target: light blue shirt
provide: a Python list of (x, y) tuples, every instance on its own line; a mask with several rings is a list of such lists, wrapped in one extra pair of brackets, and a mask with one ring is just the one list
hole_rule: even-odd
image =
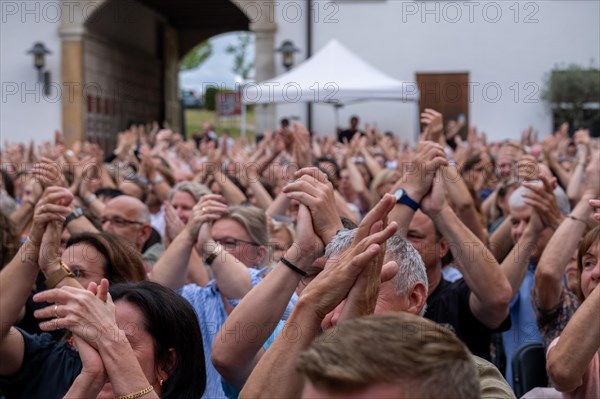
[[(197, 314), (202, 335), (207, 379), (206, 380), (206, 389), (202, 398), (206, 399), (225, 398), (226, 396), (222, 388), (220, 375), (214, 367), (211, 360), (211, 347), (217, 333), (227, 318), (227, 314), (222, 301), (220, 293), (217, 288), (216, 282), (213, 278), (204, 288), (194, 284), (186, 285), (176, 292), (191, 304)], [(263, 270), (248, 268), (250, 275), (252, 287), (256, 286), (262, 280), (260, 276)], [(283, 318), (287, 319), (291, 313), (298, 297), (294, 295), (288, 304), (285, 312)], [(233, 307), (237, 306), (240, 300), (228, 300), (229, 304)]]
[(513, 299), (510, 305), (510, 314), (512, 325), (510, 329), (502, 333), (502, 338), (504, 349), (506, 356), (506, 379), (511, 386), (513, 386), (512, 367), (512, 357), (519, 348), (525, 344), (530, 343), (541, 343), (542, 341), (537, 325), (536, 317), (533, 310), (530, 296), (534, 282), (534, 277), (536, 264), (530, 264), (522, 284), (517, 294)]

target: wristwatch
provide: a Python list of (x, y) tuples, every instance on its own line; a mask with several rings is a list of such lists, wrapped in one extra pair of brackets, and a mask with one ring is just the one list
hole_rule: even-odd
[(83, 212), (81, 208), (80, 207), (76, 207), (65, 219), (64, 225), (66, 226), (67, 225), (72, 221), (82, 216), (83, 216)]
[(60, 268), (49, 275), (45, 281), (45, 284), (48, 289), (52, 289), (56, 287), (62, 280), (68, 277), (76, 277), (66, 264), (61, 260), (59, 261)]
[(405, 205), (416, 211), (419, 209), (420, 205), (415, 201), (411, 198), (408, 195), (404, 189), (400, 188), (394, 192), (394, 196), (396, 197), (396, 203)]

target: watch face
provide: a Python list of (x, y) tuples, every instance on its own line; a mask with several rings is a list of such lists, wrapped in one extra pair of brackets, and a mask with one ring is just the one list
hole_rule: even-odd
[(394, 194), (397, 202), (405, 195), (405, 191), (402, 189), (397, 189)]

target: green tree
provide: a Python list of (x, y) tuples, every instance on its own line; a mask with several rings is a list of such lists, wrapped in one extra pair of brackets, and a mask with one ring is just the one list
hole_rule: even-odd
[(237, 35), (237, 44), (227, 46), (226, 53), (234, 55), (234, 64), (231, 71), (240, 76), (245, 80), (249, 78), (254, 68), (254, 63), (248, 59), (248, 51), (250, 47), (254, 45), (254, 35), (248, 32), (242, 32)]
[(180, 64), (180, 71), (186, 71), (194, 69), (198, 67), (208, 59), (212, 54), (212, 45), (207, 39), (196, 46), (185, 55)]
[(595, 103), (600, 103), (600, 69), (584, 68), (577, 65), (570, 65), (567, 69), (554, 70), (547, 76), (544, 89), (542, 93), (542, 99), (549, 103), (562, 120), (571, 122), (576, 128), (580, 127), (584, 124), (596, 121), (600, 117), (600, 113), (596, 112), (591, 112), (592, 115), (584, 115), (591, 113), (586, 108), (586, 104)]

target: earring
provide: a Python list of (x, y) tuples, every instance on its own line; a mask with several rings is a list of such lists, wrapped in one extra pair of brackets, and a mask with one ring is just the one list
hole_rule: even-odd
[(162, 387), (164, 383), (164, 380), (162, 379), (159, 380), (159, 385)]

